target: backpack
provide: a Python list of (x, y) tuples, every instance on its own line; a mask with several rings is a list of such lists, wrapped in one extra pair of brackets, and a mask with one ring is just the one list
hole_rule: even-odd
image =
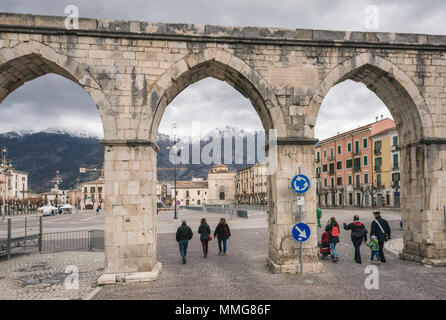
[(339, 230), (338, 226), (333, 226), (331, 232), (331, 236), (334, 237), (339, 237)]

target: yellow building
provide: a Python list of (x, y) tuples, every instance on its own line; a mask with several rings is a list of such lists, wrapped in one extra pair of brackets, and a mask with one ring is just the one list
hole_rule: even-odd
[(373, 175), (372, 188), (373, 204), (378, 207), (400, 207), (400, 187), (399, 183), (400, 179), (400, 157), (398, 149), (398, 136), (396, 128), (392, 128), (390, 129), (386, 129), (371, 136), (373, 149), (372, 159), (373, 163)]
[(253, 204), (266, 205), (268, 200), (268, 186), (267, 163), (261, 163), (237, 171), (236, 180), (236, 199), (238, 203), (244, 203)]

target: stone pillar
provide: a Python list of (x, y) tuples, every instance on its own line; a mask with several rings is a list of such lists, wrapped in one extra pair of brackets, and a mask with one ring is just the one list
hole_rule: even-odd
[(401, 158), (401, 187), (402, 191), (401, 204), (401, 211), (404, 233), (404, 247), (401, 259), (420, 261), (435, 265), (446, 265), (446, 231), (444, 206), (446, 206), (446, 141), (439, 139), (431, 139), (431, 140), (408, 146), (400, 150)]
[(110, 284), (118, 282), (134, 282), (156, 280), (161, 270), (161, 264), (157, 262), (156, 207), (156, 164), (157, 146), (149, 141), (103, 141), (105, 148), (105, 160), (104, 164), (105, 184), (105, 266), (104, 274), (98, 279), (98, 284)]
[(298, 222), (297, 194), (291, 189), (291, 179), (299, 173), (299, 166), (301, 169), (301, 173), (309, 177), (311, 185), (310, 190), (303, 194), (305, 201), (305, 206), (303, 210), (303, 222), (309, 225), (311, 232), (311, 236), (303, 245), (303, 273), (322, 272), (322, 265), (318, 258), (316, 204), (316, 185), (314, 159), (314, 148), (315, 140), (302, 138), (301, 140), (291, 139), (277, 140), (277, 171), (269, 177), (269, 234), (269, 250), (267, 264), (274, 273), (300, 273), (299, 244), (292, 236), (292, 228)]

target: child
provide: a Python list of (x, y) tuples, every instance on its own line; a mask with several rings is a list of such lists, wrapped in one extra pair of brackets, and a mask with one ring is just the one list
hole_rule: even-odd
[(371, 237), (371, 241), (367, 243), (366, 241), (365, 243), (366, 245), (371, 248), (371, 257), (370, 261), (372, 264), (374, 256), (376, 256), (379, 265), (381, 262), (380, 263), (379, 249), (378, 240), (376, 236), (372, 235)]

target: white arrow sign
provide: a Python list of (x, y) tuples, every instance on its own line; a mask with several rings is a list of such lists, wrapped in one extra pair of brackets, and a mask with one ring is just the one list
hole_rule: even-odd
[(307, 238), (305, 230), (303, 231), (298, 228), (298, 226), (295, 226), (296, 229), (299, 233), (299, 237), (306, 238)]

